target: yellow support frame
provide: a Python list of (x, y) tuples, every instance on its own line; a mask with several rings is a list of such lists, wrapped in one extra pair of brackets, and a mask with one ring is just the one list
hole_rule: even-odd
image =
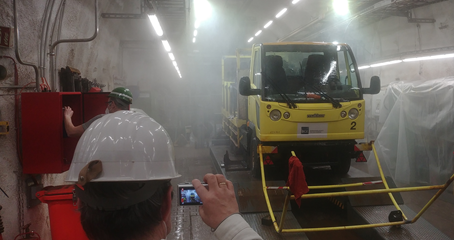
[[(270, 189), (275, 189), (275, 187), (268, 187), (266, 184), (262, 151), (262, 144), (259, 144), (258, 149), (257, 148), (260, 157), (260, 161), (262, 184), (264, 194), (267, 206), (276, 232), (281, 233), (310, 232), (358, 229), (379, 227), (394, 226), (415, 223), (420, 217), (430, 206), (445, 190), (454, 180), (454, 173), (444, 185), (439, 185), (418, 187), (396, 188), (390, 189), (385, 179), (377, 153), (373, 141), (370, 144), (374, 153), (377, 163), (382, 181), (384, 185), (385, 189), (369, 190), (349, 191), (329, 193), (309, 194), (305, 194), (300, 198), (314, 198), (327, 197), (344, 196), (369, 194), (388, 193), (396, 209), (401, 211), (403, 216), (404, 221), (370, 224), (345, 226), (313, 228), (289, 229), (284, 229), (283, 225), (289, 201), (295, 198), (291, 193), (288, 187), (278, 187), (281, 189), (285, 189), (289, 190), (285, 200), (283, 209), (280, 221), (278, 226), (267, 192)], [(428, 190), (433, 189), (440, 189), (412, 220), (409, 220), (403, 212), (395, 200), (392, 194), (394, 192), (402, 192)], [(318, 186), (309, 186), (309, 190), (314, 189), (339, 188), (357, 186), (363, 185), (363, 183), (355, 183), (351, 184), (334, 185)], [(295, 156), (294, 151), (291, 155)]]

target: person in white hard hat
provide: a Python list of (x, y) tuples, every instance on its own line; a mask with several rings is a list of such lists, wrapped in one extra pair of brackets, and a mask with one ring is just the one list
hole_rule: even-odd
[[(81, 224), (88, 238), (92, 240), (144, 240), (165, 239), (171, 230), (170, 218), (171, 214), (172, 188), (170, 180), (180, 176), (175, 169), (173, 144), (167, 133), (161, 125), (144, 113), (131, 111), (121, 111), (106, 115), (92, 123), (79, 140), (67, 177), (67, 181), (76, 182), (75, 190), (81, 215)], [(204, 204), (200, 209), (200, 215), (203, 221), (214, 230), (215, 236), (222, 240), (245, 239), (262, 239), (244, 220), (238, 213), (238, 208), (232, 183), (222, 175), (206, 174), (203, 180), (208, 183), (208, 190), (196, 179), (192, 182)]]

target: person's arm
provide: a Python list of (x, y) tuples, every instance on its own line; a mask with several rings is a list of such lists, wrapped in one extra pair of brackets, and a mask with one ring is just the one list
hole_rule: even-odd
[(224, 220), (217, 228), (214, 233), (217, 238), (221, 240), (263, 240), (250, 226), (244, 219), (240, 214), (233, 214)]
[(72, 122), (73, 111), (70, 107), (66, 106), (64, 112), (64, 123), (66, 132), (69, 137), (77, 137), (82, 135), (84, 131), (84, 129), (82, 125), (74, 126)]
[(213, 229), (215, 229), (215, 236), (221, 240), (260, 240), (262, 239), (239, 214), (239, 210), (235, 195), (234, 188), (232, 182), (228, 180), (226, 180), (224, 176), (219, 174), (215, 175), (211, 174), (206, 174), (204, 180), (208, 185), (208, 189), (204, 187), (198, 179), (194, 179), (192, 182), (197, 192), (203, 203), (203, 205), (199, 207), (199, 213), (204, 223)]

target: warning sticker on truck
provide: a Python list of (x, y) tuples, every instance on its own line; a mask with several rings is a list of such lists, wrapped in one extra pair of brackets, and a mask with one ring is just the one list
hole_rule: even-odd
[(297, 137), (300, 138), (326, 138), (327, 136), (328, 128), (328, 124), (326, 123), (299, 123), (297, 126)]

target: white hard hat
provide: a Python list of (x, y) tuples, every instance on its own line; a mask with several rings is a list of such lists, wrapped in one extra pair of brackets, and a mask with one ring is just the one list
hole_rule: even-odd
[(149, 115), (142, 110), (143, 109), (135, 108), (130, 108), (130, 111), (137, 112), (141, 113), (145, 115)]
[(175, 168), (175, 159), (173, 145), (169, 136), (163, 127), (153, 119), (144, 113), (131, 111), (118, 111), (114, 113), (108, 114), (93, 122), (81, 137), (77, 145), (74, 155), (66, 180), (72, 182), (77, 182), (81, 169), (93, 160), (100, 160), (102, 163), (102, 171), (97, 178), (90, 180), (94, 182), (133, 181), (142, 181), (171, 179), (180, 177)]

